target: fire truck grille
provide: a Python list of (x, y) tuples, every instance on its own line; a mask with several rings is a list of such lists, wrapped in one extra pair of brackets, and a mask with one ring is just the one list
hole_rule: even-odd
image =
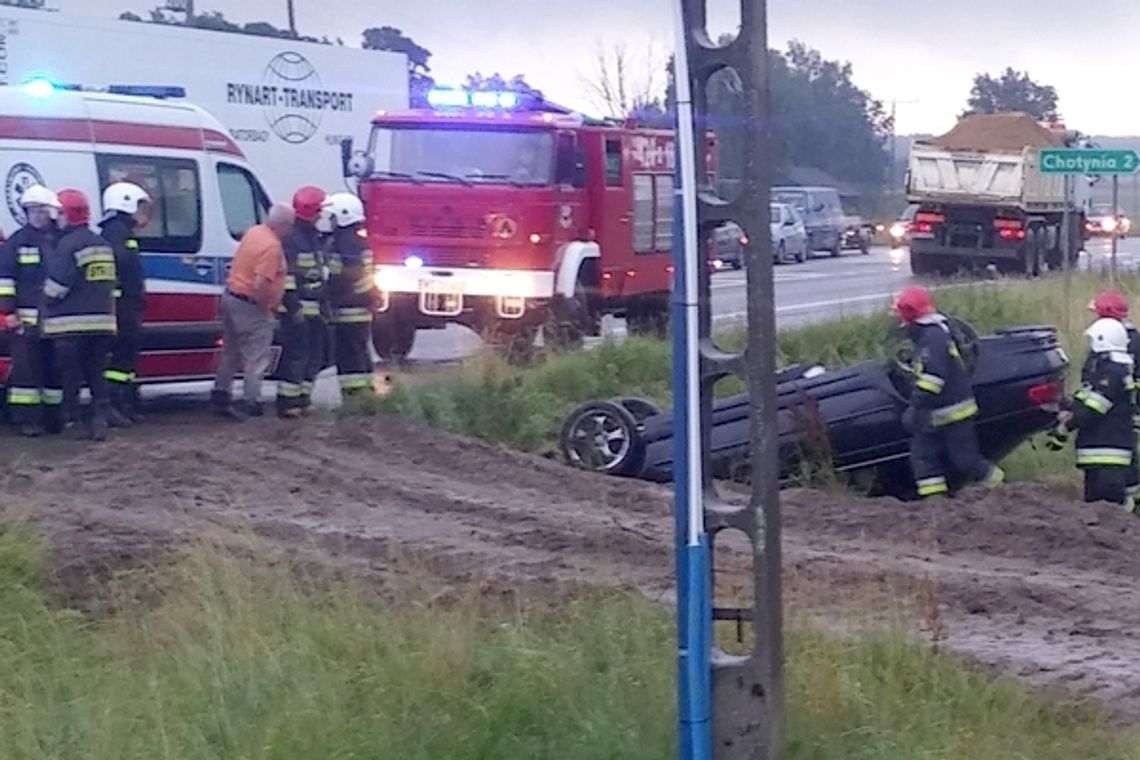
[(486, 224), (483, 220), (466, 222), (457, 218), (425, 218), (412, 216), (409, 221), (411, 235), (421, 237), (476, 239), (483, 239), (486, 235)]
[(447, 267), (484, 267), (487, 263), (488, 255), (486, 251), (477, 249), (453, 248), (427, 248), (425, 249), (417, 249), (424, 261), (424, 266)]

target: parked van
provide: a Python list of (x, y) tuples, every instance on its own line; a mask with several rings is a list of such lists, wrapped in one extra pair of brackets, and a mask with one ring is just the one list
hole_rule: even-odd
[[(139, 370), (139, 381), (203, 380), (214, 376), (221, 333), (217, 303), (240, 235), (264, 218), (270, 201), (263, 185), (228, 132), (209, 112), (190, 104), (150, 97), (52, 89), (41, 85), (25, 87), (0, 87), (0, 176), (4, 181), (5, 200), (0, 215), (2, 231), (8, 237), (25, 221), (18, 199), (28, 186), (40, 183), (52, 189), (77, 188), (88, 195), (96, 222), (102, 217), (101, 190), (115, 181), (131, 181), (143, 187), (153, 197), (153, 214), (147, 226), (138, 232), (148, 295)], [(4, 334), (0, 332), (0, 384), (7, 378), (9, 353)]]
[(845, 216), (838, 192), (835, 188), (823, 187), (780, 186), (771, 188), (771, 202), (786, 204), (792, 206), (803, 218), (809, 241), (809, 248), (813, 251), (825, 251), (836, 257), (842, 253), (842, 239), (846, 224)]

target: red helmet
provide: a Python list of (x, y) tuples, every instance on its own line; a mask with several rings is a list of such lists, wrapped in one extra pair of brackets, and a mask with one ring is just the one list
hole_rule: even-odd
[(62, 217), (67, 226), (76, 226), (89, 224), (91, 217), (91, 210), (88, 198), (82, 191), (74, 189), (65, 189), (58, 193)]
[(292, 204), (297, 219), (309, 222), (316, 222), (327, 194), (321, 189), (314, 186), (305, 186), (298, 189), (293, 196)]
[(931, 294), (926, 288), (918, 286), (912, 286), (904, 289), (897, 297), (894, 304), (895, 311), (904, 324), (910, 324), (923, 317), (935, 313), (935, 307)]
[(1126, 297), (1118, 291), (1112, 290), (1100, 292), (1090, 303), (1088, 308), (1102, 318), (1122, 320), (1127, 318), (1129, 313), (1129, 305)]

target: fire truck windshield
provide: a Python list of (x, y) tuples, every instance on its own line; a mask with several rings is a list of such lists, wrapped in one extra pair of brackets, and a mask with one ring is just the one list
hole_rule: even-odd
[(455, 181), (480, 184), (508, 183), (514, 185), (540, 186), (552, 184), (554, 163), (554, 134), (547, 131), (442, 127), (434, 126), (379, 126), (374, 129), (370, 145), (376, 179), (402, 179), (412, 177), (421, 182), (442, 182)]

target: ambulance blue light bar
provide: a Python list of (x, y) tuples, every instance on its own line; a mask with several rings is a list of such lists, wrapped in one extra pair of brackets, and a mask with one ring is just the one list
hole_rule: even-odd
[(466, 107), (508, 109), (518, 108), (520, 100), (518, 94), (512, 92), (498, 91), (468, 91), (464, 90), (439, 88), (428, 91), (427, 100), (430, 106), (437, 108), (462, 108)]
[(102, 93), (162, 99), (169, 98), (186, 98), (186, 88), (179, 86), (151, 85), (118, 85), (96, 86), (57, 82), (44, 77), (37, 77), (28, 80), (22, 84), (23, 91), (28, 95), (35, 98), (44, 99), (52, 97), (56, 92), (65, 91), (101, 92)]

